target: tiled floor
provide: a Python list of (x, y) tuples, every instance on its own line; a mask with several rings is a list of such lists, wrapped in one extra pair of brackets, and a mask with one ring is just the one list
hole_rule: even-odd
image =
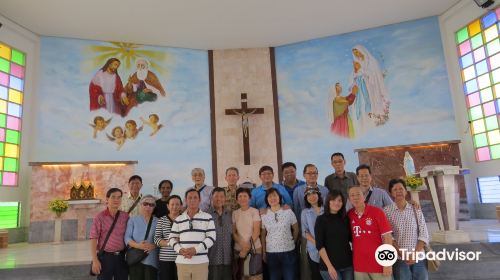
[[(0, 249), (0, 269), (9, 268), (15, 268), (37, 266), (60, 264), (81, 264), (90, 262), (90, 255), (89, 251), (90, 241), (72, 241), (57, 245), (49, 243), (41, 243), (31, 244), (25, 243), (9, 244), (8, 248), (4, 249)], [(490, 242), (500, 242), (500, 223), (496, 220), (471, 220), (473, 221), (460, 222), (460, 228), (469, 232), (472, 241)], [(428, 227), (430, 232), (437, 230), (437, 223), (428, 223)]]

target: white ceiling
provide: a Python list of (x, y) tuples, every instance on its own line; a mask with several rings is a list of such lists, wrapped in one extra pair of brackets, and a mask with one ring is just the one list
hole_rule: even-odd
[(154, 45), (200, 49), (248, 48), (276, 46), (395, 23), (442, 14), (460, 0), (272, 0), (90, 0), (0, 0), (0, 14), (31, 31), (40, 35), (138, 43)]

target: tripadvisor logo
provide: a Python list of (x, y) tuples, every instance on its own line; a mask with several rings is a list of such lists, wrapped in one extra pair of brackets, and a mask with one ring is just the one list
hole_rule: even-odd
[[(480, 251), (462, 251), (457, 248), (454, 250), (449, 250), (443, 249), (439, 251), (426, 251), (428, 252), (421, 251), (409, 250), (401, 247), (399, 257), (404, 261), (413, 260), (417, 263), (424, 260), (436, 260), (443, 261), (447, 260), (452, 261), (479, 261), (479, 256), (483, 253)], [(375, 258), (378, 264), (382, 266), (392, 266), (396, 262), (398, 257), (397, 250), (392, 245), (388, 244), (383, 244), (379, 246), (375, 252)]]
[(397, 260), (397, 250), (392, 245), (388, 244), (382, 244), (376, 249), (375, 254), (375, 258), (378, 264), (385, 267), (394, 265), (394, 264)]

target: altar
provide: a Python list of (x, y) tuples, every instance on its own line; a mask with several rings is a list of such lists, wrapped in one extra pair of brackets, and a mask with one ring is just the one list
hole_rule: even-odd
[[(30, 202), (30, 221), (28, 242), (32, 243), (43, 242), (51, 242), (57, 239), (64, 241), (88, 239), (89, 232), (93, 217), (105, 207), (106, 191), (114, 186), (128, 192), (127, 186), (128, 180), (135, 172), (137, 161), (83, 161), (81, 162), (30, 162), (29, 164), (32, 168)], [(48, 202), (56, 198), (66, 200), (70, 208), (59, 218), (48, 209)]]

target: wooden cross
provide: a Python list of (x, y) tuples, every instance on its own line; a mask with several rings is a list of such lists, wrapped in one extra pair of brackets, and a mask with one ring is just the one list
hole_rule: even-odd
[(241, 116), (242, 128), (243, 139), (244, 159), (244, 165), (250, 165), (250, 155), (249, 134), (249, 129), (248, 116), (256, 114), (264, 114), (264, 108), (247, 108), (247, 93), (241, 93), (241, 109), (226, 109), (225, 112), (226, 115), (237, 115)]

